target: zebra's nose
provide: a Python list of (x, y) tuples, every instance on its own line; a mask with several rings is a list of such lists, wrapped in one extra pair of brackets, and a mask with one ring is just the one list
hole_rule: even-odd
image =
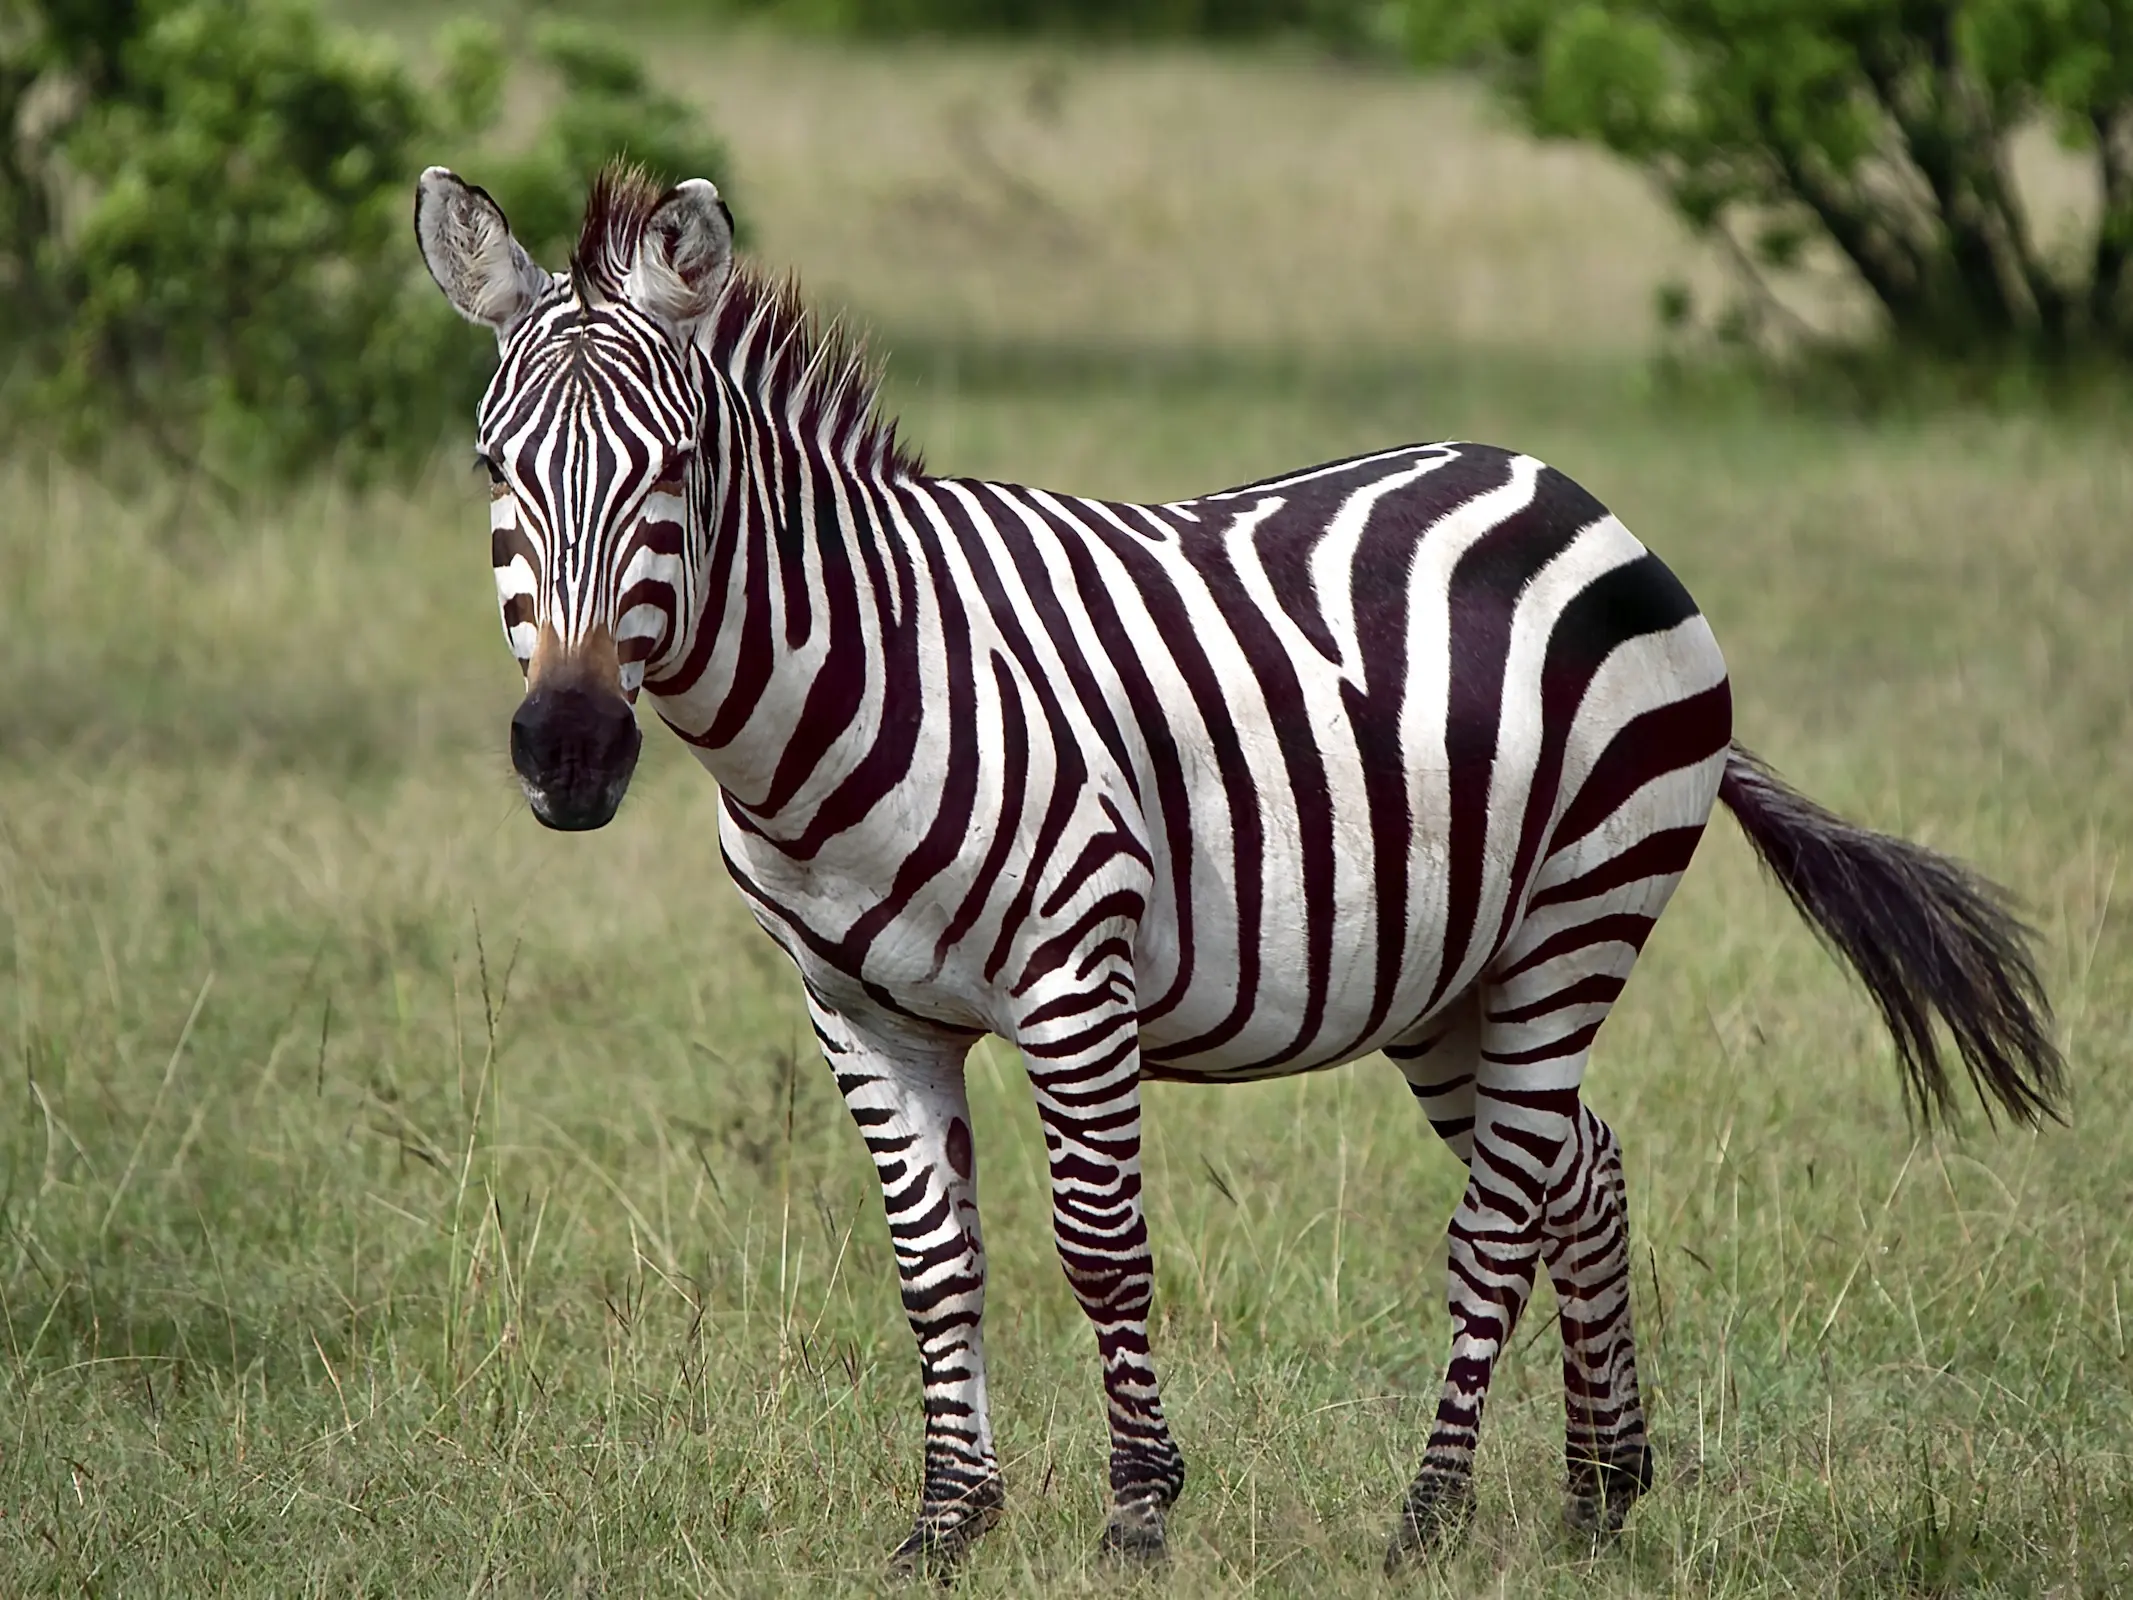
[(618, 694), (575, 687), (533, 690), (521, 703), (511, 722), (512, 760), (538, 821), (566, 832), (600, 828), (612, 818), (628, 786), (641, 745), (641, 735), (631, 705)]

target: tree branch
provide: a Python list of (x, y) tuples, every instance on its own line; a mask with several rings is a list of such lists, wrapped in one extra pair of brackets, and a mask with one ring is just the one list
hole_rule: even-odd
[(2120, 332), (2119, 305), (2129, 257), (2133, 252), (2133, 162), (2129, 162), (2121, 141), (2131, 119), (2121, 109), (2113, 112), (2093, 111), (2090, 120), (2097, 139), (2101, 204), (2088, 291), (2087, 320), (2093, 332), (2108, 337)]
[(1794, 337), (1810, 345), (1821, 336), (1804, 318), (1777, 295), (1768, 278), (1747, 248), (1738, 240), (1722, 216), (1712, 223), (1710, 231), (1751, 295), (1763, 312), (1773, 314), (1790, 328)]
[[(2062, 346), (2068, 331), (2070, 307), (2067, 293), (2035, 251), (2022, 199), (2008, 169), (2007, 131), (1983, 83), (1965, 66), (1956, 47), (1951, 17), (1937, 43), (1944, 102), (1955, 128), (1954, 141), (1956, 159), (1962, 163), (1964, 186), (1979, 208), (1981, 231), (2000, 283), (2002, 302), (2011, 314), (2027, 309), (2048, 346)], [(2031, 105), (2032, 97), (2024, 94), (2016, 104)]]
[(1917, 259), (1891, 259), (1891, 245), (1910, 254), (1886, 232), (1877, 231), (1867, 210), (1839, 186), (1814, 171), (1802, 151), (1770, 129), (1769, 144), (1786, 188), (1813, 212), (1899, 329), (1922, 328), (1930, 319), (1923, 288), (1924, 272)]
[[(1877, 105), (1896, 134), (1901, 154), (1924, 180), (1932, 198), (1934, 228), (1942, 237), (1962, 306), (1947, 306), (1929, 268), (1922, 288), (1937, 332), (1945, 336), (1976, 330), (2004, 335), (2015, 326), (2014, 308), (1995, 253), (1985, 207), (1974, 185), (1976, 162), (1959, 115), (1961, 69), (1949, 30), (1953, 18), (1942, 14), (1936, 36), (1926, 43), (1928, 58), (1922, 62), (1913, 54), (1917, 41), (1882, 36), (1860, 51), (1861, 70)], [(1907, 91), (1905, 68), (1924, 69), (1930, 86)], [(1971, 327), (1960, 327), (1951, 312)]]

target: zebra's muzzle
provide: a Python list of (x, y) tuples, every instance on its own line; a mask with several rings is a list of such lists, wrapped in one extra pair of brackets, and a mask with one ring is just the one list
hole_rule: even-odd
[(600, 828), (612, 819), (627, 789), (641, 746), (641, 734), (631, 705), (618, 693), (574, 686), (536, 689), (525, 697), (511, 721), (512, 760), (535, 818), (545, 825), (565, 832)]

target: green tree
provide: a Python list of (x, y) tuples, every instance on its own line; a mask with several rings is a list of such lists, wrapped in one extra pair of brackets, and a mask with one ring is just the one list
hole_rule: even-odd
[[(2133, 0), (1409, 0), (1408, 37), (1423, 59), (1479, 61), (1533, 132), (1600, 143), (1646, 170), (1693, 229), (1725, 235), (1759, 288), (1796, 267), (1811, 241), (1834, 246), (1878, 303), (1897, 344), (1945, 356), (2133, 353), (2133, 304), (2125, 284), (2133, 231)], [(2056, 259), (2041, 245), (2012, 175), (2011, 140), (2041, 121), (2093, 161), (2101, 204), (2093, 232), (2074, 256)]]
[(0, 353), (12, 361), (14, 407), (86, 447), (139, 439), (173, 463), (223, 476), (283, 475), (329, 463), (351, 469), (428, 450), (470, 407), (489, 365), (424, 281), (407, 233), (413, 178), (429, 161), (448, 160), (483, 174), (531, 243), (560, 255), (590, 175), (606, 157), (624, 151), (660, 171), (725, 175), (723, 153), (681, 103), (654, 90), (629, 55), (565, 26), (537, 31), (530, 53), (561, 87), (553, 113), (526, 150), (489, 149), (510, 61), (495, 30), (462, 24), (440, 35), (435, 80), (421, 81), (382, 43), (329, 27), (304, 0), (11, 0), (0, 21)]

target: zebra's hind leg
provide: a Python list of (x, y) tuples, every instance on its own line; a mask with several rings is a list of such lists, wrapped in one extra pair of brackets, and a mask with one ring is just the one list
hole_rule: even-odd
[[(1401, 1069), (1409, 1088), (1435, 1132), (1466, 1167), (1472, 1164), (1476, 1072), (1480, 1048), (1479, 995), (1470, 993), (1410, 1034), (1389, 1044), (1384, 1052)], [(1388, 1568), (1408, 1555), (1454, 1543), (1471, 1518), (1475, 1503), (1471, 1479), (1440, 1472), (1410, 1489), (1388, 1559)]]
[(1574, 1528), (1599, 1534), (1619, 1530), (1637, 1497), (1651, 1486), (1652, 1464), (1637, 1376), (1630, 1307), (1631, 1281), (1626, 1199), (1619, 1149), (1611, 1128), (1588, 1108), (1582, 1108), (1574, 1164), (1548, 1200), (1544, 1250), (1559, 1302), (1566, 1409), (1566, 1521)]
[(1596, 1532), (1616, 1531), (1653, 1477), (1634, 1352), (1626, 1197), (1619, 1148), (1611, 1128), (1579, 1100), (1579, 1088), (1590, 1049), (1692, 853), (1709, 805), (1708, 760), (1677, 775), (1664, 827), (1628, 846), (1592, 825), (1558, 844), (1539, 872), (1522, 921), (1491, 968), (1483, 993), (1481, 1098), (1518, 1107), (1532, 1172), (1544, 1176), (1542, 1248), (1559, 1301), (1566, 1407), (1566, 1517), (1573, 1527)]
[(1446, 1232), (1446, 1261), (1454, 1346), (1421, 1470), (1409, 1486), (1383, 1562), (1387, 1572), (1454, 1544), (1474, 1516), (1474, 1451), (1493, 1367), (1534, 1286), (1542, 1242), (1539, 1189), (1519, 1164), (1519, 1138), (1502, 1119), (1502, 1108), (1482, 1098), (1482, 1025), (1479, 994), (1471, 994), (1386, 1048), (1439, 1137), (1468, 1165), (1468, 1185)]
[(1412, 1032), (1387, 1044), (1383, 1053), (1398, 1066), (1432, 1128), (1463, 1164), (1472, 1167), (1475, 1079), (1480, 1047), (1479, 994), (1469, 992)]

